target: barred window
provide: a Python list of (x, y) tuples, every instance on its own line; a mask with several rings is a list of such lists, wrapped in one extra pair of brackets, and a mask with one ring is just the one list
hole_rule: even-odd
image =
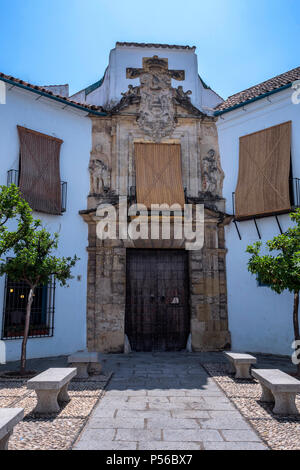
[[(2, 339), (16, 339), (23, 338), (25, 321), (27, 301), (30, 288), (25, 282), (21, 281), (17, 282), (12, 280), (6, 275), (2, 334)], [(38, 286), (35, 290), (31, 311), (31, 315), (29, 333), (29, 337), (46, 337), (53, 336), (54, 322), (55, 280), (53, 276), (49, 281), (47, 285)]]

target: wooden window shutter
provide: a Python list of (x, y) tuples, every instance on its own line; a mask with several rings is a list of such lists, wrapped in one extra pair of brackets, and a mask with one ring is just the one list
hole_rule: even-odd
[(291, 141), (291, 121), (290, 121), (241, 137), (240, 136), (239, 166), (238, 181), (235, 194), (235, 215), (237, 220), (245, 219), (257, 216), (264, 216), (287, 212), (291, 209), (289, 187), (290, 165)]
[(137, 202), (143, 204), (150, 210), (152, 204), (161, 204), (165, 203), (171, 206), (176, 203), (183, 207), (185, 202), (182, 179), (181, 162), (181, 148), (179, 144), (165, 144), (143, 143), (135, 143), (136, 188), (137, 198)]
[(61, 214), (61, 193), (60, 170), (60, 148), (63, 141), (54, 137), (46, 135), (17, 125), (19, 134), (20, 146), (20, 170), (19, 187), (25, 199), (29, 204), (33, 210), (53, 214)]

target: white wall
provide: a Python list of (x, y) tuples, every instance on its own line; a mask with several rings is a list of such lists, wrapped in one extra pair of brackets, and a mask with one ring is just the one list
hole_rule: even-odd
[[(18, 169), (19, 144), (16, 124), (44, 133), (55, 136), (63, 140), (60, 157), (61, 179), (68, 182), (67, 205), (67, 211), (61, 216), (47, 215), (40, 213), (33, 214), (42, 220), (50, 232), (59, 231), (60, 237), (58, 255), (71, 256), (75, 254), (81, 258), (73, 270), (74, 279), (69, 280), (69, 288), (61, 287), (56, 283), (54, 326), (54, 336), (47, 338), (33, 338), (28, 341), (28, 358), (37, 357), (53, 356), (69, 353), (86, 347), (86, 316), (87, 226), (78, 213), (79, 210), (86, 208), (86, 198), (89, 191), (89, 182), (88, 165), (91, 147), (91, 122), (84, 112), (78, 111), (68, 107), (63, 110), (62, 105), (46, 98), (37, 99), (38, 95), (20, 89), (16, 87), (9, 91), (10, 86), (7, 86), (7, 99), (5, 105), (0, 105), (0, 159), (1, 163), (0, 184), (6, 184), (7, 172), (10, 168)], [(7, 340), (7, 361), (18, 359), (20, 354), (21, 340)], [(0, 328), (2, 328), (4, 292), (4, 276), (0, 280)], [(81, 276), (81, 280), (77, 280), (77, 276)]]
[[(192, 104), (201, 110), (208, 111), (207, 108), (213, 108), (223, 100), (211, 90), (204, 88), (198, 76), (198, 65), (197, 56), (193, 50), (183, 49), (172, 49), (129, 46), (117, 46), (110, 51), (109, 61), (109, 65), (102, 85), (87, 95), (85, 103), (104, 106), (111, 106), (117, 103), (122, 97), (121, 93), (128, 91), (128, 85), (139, 86), (140, 82), (139, 78), (131, 80), (126, 78), (126, 67), (138, 68), (142, 68), (142, 61), (143, 57), (151, 57), (154, 55), (168, 59), (169, 69), (185, 70), (185, 81), (172, 80), (172, 87), (183, 86), (184, 91), (191, 90), (192, 94), (190, 96)], [(73, 100), (83, 102), (85, 99), (85, 92), (81, 91), (71, 97)]]
[[(232, 222), (225, 230), (228, 251), (227, 260), (227, 273), (229, 324), (232, 336), (232, 349), (239, 351), (263, 352), (268, 353), (290, 355), (292, 351), (291, 344), (293, 337), (292, 315), (293, 301), (293, 295), (286, 291), (280, 295), (276, 294), (266, 287), (258, 287), (255, 277), (247, 272), (247, 262), (250, 256), (245, 252), (247, 245), (259, 240), (253, 221), (237, 222), (242, 238), (240, 242), (235, 228)], [(226, 200), (226, 212), (232, 214), (232, 192), (235, 191), (238, 174), (239, 148), (239, 137), (259, 130), (291, 120), (292, 124), (292, 155), (293, 177), (300, 177), (300, 105), (294, 105), (291, 101), (291, 88), (255, 102), (244, 107), (224, 114), (219, 118), (217, 123), (222, 167), (225, 173), (224, 186), (224, 196)], [(274, 216), (256, 220), (264, 242), (280, 233)], [(291, 223), (288, 215), (280, 215), (278, 218), (284, 231)]]

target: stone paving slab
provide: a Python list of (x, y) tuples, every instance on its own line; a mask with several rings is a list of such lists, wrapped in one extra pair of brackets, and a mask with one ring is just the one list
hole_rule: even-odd
[(145, 419), (145, 418), (160, 417), (171, 418), (172, 416), (170, 411), (168, 410), (152, 410), (146, 409), (145, 411), (129, 409), (121, 409), (123, 408), (116, 410), (116, 417), (125, 417), (123, 418), (132, 417), (142, 418)]
[(266, 449), (266, 447), (252, 428), (201, 365), (198, 354), (169, 353), (165, 354), (138, 353), (125, 356), (111, 355), (107, 360), (107, 367), (115, 372), (104, 395), (93, 412), (86, 427), (75, 444), (73, 449), (118, 450), (191, 450), (214, 449)]
[(117, 432), (115, 436), (115, 440), (117, 441), (119, 440), (128, 442), (130, 441), (147, 442), (152, 440), (157, 441), (161, 441), (162, 439), (162, 433), (160, 429), (151, 429), (153, 430), (146, 429), (142, 430), (129, 428), (127, 429), (117, 429)]
[(197, 441), (213, 441), (215, 442), (219, 441), (223, 441), (221, 434), (216, 430), (192, 429), (169, 429), (163, 429), (163, 437), (165, 441), (170, 441), (174, 442), (179, 441), (179, 442), (186, 441), (190, 442)]
[(139, 443), (139, 445), (138, 449), (141, 450), (202, 450), (202, 446), (201, 443), (191, 442), (183, 442), (185, 443), (177, 442), (167, 442), (159, 441), (161, 442), (154, 441), (150, 441), (148, 442), (143, 442)]
[(257, 434), (253, 431), (251, 429), (245, 430), (238, 430), (234, 429), (228, 430), (229, 429), (225, 430), (222, 430), (222, 434), (226, 441), (230, 441), (239, 442), (239, 441), (246, 442), (244, 441), (251, 442), (261, 442), (261, 440)]
[(115, 417), (111, 418), (103, 417), (105, 418), (93, 416), (89, 422), (89, 428), (94, 429), (145, 429), (145, 419), (140, 417), (141, 418), (133, 417), (128, 417), (124, 418), (120, 417), (115, 418)]
[(261, 443), (247, 442), (226, 442), (222, 441), (224, 442), (203, 442), (203, 446), (204, 450), (266, 450), (266, 446), (265, 445)]
[(198, 421), (194, 418), (182, 418), (170, 417), (169, 419), (164, 417), (157, 417), (155, 418), (148, 418), (146, 422), (146, 427), (149, 429), (199, 429), (200, 425)]

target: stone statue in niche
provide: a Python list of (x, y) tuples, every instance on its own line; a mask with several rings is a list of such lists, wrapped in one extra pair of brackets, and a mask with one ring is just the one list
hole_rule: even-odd
[(210, 149), (207, 154), (202, 161), (202, 191), (208, 195), (215, 196), (219, 196), (221, 191), (222, 173), (220, 170), (216, 160), (216, 153), (214, 149)]
[(90, 194), (94, 194), (96, 195), (105, 193), (109, 191), (110, 187), (110, 170), (104, 162), (98, 159), (92, 159), (89, 166), (90, 176)]

